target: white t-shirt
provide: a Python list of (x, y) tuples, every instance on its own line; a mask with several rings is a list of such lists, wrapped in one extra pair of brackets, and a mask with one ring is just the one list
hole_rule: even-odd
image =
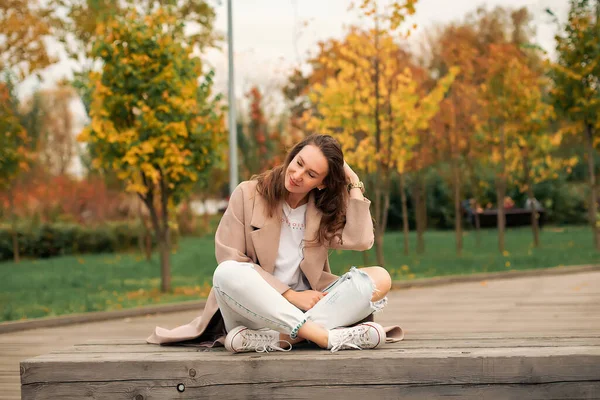
[(310, 289), (310, 285), (299, 266), (303, 258), (304, 238), (306, 223), (306, 215), (307, 203), (294, 209), (289, 206), (286, 201), (283, 201), (283, 211), (281, 219), (281, 228), (280, 239), (277, 258), (275, 262), (275, 269), (273, 275), (292, 289), (297, 291)]

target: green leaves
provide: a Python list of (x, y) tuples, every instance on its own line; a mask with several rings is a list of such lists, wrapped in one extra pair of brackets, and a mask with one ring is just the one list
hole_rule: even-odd
[(144, 196), (159, 187), (177, 203), (186, 196), (190, 189), (213, 166), (219, 162), (220, 154), (219, 149), (224, 139), (224, 121), (219, 99), (212, 99), (211, 95), (213, 72), (209, 72), (199, 84), (198, 77), (202, 75), (200, 59), (191, 56), (191, 50), (183, 45), (184, 37), (183, 26), (168, 9), (158, 9), (155, 13), (143, 16), (132, 9), (99, 28), (101, 33), (94, 44), (92, 56), (101, 59), (104, 63), (101, 73), (93, 73), (90, 77), (93, 87), (93, 93), (90, 114), (93, 123), (80, 135), (80, 140), (90, 143), (95, 154), (94, 165), (102, 169), (115, 171), (126, 183), (129, 190)]

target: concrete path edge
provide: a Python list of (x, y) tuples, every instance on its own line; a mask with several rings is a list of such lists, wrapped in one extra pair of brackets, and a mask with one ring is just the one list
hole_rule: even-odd
[[(33, 329), (55, 327), (68, 325), (142, 316), (163, 313), (168, 313), (197, 310), (201, 311), (205, 304), (205, 300), (200, 300), (150, 306), (114, 311), (106, 311), (83, 313), (18, 321), (0, 322), (0, 334)], [(393, 290), (434, 286), (470, 282), (518, 278), (522, 277), (558, 275), (600, 271), (600, 265), (581, 265), (579, 266), (565, 266), (530, 270), (483, 273), (467, 275), (455, 275), (443, 277), (428, 278), (403, 281), (393, 281), (392, 286)]]

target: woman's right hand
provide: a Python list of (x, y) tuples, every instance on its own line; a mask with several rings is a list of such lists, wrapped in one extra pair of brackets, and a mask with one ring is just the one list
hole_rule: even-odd
[(291, 303), (298, 308), (304, 311), (308, 311), (322, 299), (326, 294), (318, 291), (310, 290), (302, 291), (298, 292), (290, 289), (283, 293), (283, 297), (287, 299)]

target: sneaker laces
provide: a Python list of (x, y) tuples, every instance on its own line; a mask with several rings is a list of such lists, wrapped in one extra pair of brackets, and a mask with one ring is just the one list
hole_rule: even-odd
[[(256, 332), (246, 331), (242, 336), (242, 347), (247, 348), (253, 349), (257, 352), (262, 353), (267, 353), (273, 351), (291, 351), (292, 347), (291, 343), (284, 340), (273, 340), (273, 336), (269, 334)], [(289, 344), (289, 348), (285, 349), (277, 345), (280, 342)]]
[(362, 350), (362, 346), (370, 344), (370, 340), (367, 333), (369, 329), (362, 326), (359, 327), (343, 329), (338, 333), (334, 333), (335, 336), (332, 339), (332, 345), (331, 351), (332, 353), (345, 348), (352, 348)]

